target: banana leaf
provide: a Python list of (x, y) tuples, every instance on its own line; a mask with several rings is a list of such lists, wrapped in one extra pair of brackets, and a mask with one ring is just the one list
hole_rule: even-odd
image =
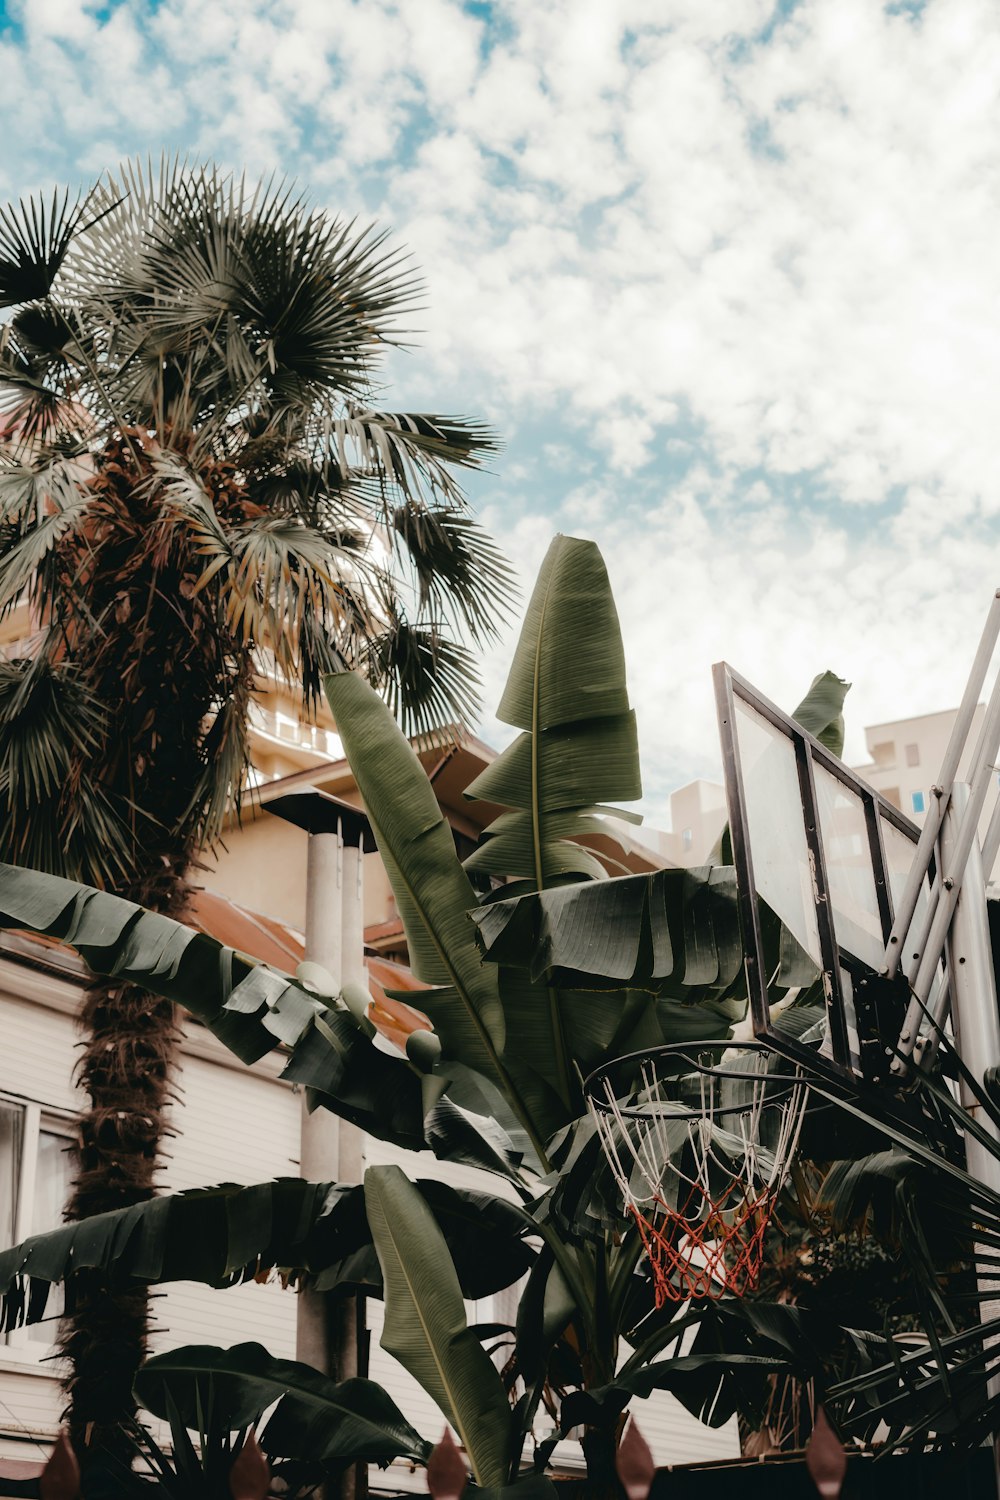
[(370, 1168), (365, 1175), (366, 1205), (385, 1284), (385, 1316), (381, 1345), (407, 1368), (454, 1425), (467, 1452), (477, 1484), (500, 1487), (506, 1483), (510, 1461), (511, 1413), (502, 1379), (467, 1323), (460, 1282), (440, 1229), (423, 1199), (397, 1166)]
[(482, 963), (468, 913), (476, 904), (475, 892), (455, 852), (453, 839), (422, 766), (383, 702), (368, 684), (354, 674), (344, 673), (325, 678), (326, 690), (348, 758), (364, 800), (404, 925), (413, 973), (436, 988), (421, 991), (420, 1002), (443, 1046), (441, 1072), (446, 1075), (454, 1061), (482, 1075), (503, 1097), (539, 1161), (543, 1164), (547, 1121), (536, 1119), (531, 1103), (521, 1095), (518, 1079), (503, 1059), (506, 1028), (495, 969)]
[(793, 712), (792, 717), (837, 757), (842, 757), (845, 733), (843, 706), (851, 685), (828, 670), (815, 676), (805, 697)]
[[(73, 1297), (72, 1272), (80, 1268), (101, 1267), (118, 1283), (158, 1284), (186, 1280), (222, 1287), (249, 1280), (273, 1267), (308, 1276), (322, 1289), (362, 1287), (371, 1295), (382, 1296), (382, 1280), (365, 1209), (364, 1188), (288, 1178), (246, 1187), (231, 1185), (196, 1189), (95, 1216), (33, 1237), (0, 1253), (0, 1330), (43, 1320), (51, 1285), (66, 1281), (69, 1306)], [(524, 1240), (534, 1221), (516, 1205), (493, 1195), (422, 1179), (412, 1186), (447, 1246), (464, 1295), (474, 1300), (504, 1289), (530, 1269), (536, 1253)]]
[(322, 1104), (380, 1137), (412, 1150), (424, 1147), (424, 1103), (419, 1074), (402, 1058), (397, 1060), (376, 1049), (349, 1014), (333, 1011), (284, 975), (183, 924), (86, 885), (12, 865), (0, 864), (0, 927), (29, 930), (56, 939), (75, 949), (95, 973), (133, 982), (182, 1006), (210, 1029), (241, 1061), (250, 1064), (283, 1042), (292, 1052), (283, 1076), (311, 1085)]
[(445, 1058), (457, 1058), (503, 1085), (504, 1077), (498, 1058), (504, 1044), (504, 1022), (494, 973), (481, 964), (466, 914), (476, 903), (476, 895), (456, 856), (452, 834), (417, 757), (376, 692), (357, 674), (343, 673), (326, 677), (325, 686), (347, 757), (365, 803), (405, 929), (411, 967), (417, 978), (440, 988), (421, 993), (421, 1002), (442, 1042)]
[(466, 798), (498, 803), (510, 810), (494, 822), (466, 867), (491, 874), (530, 879), (538, 889), (561, 877), (601, 878), (604, 867), (575, 841), (584, 835), (605, 832), (600, 803), (637, 800), (641, 792), (635, 719), (629, 705), (623, 647), (618, 616), (603, 559), (595, 543), (561, 535), (554, 538), (543, 561), (527, 611), (497, 716), (523, 733), (465, 789)]
[(228, 1432), (254, 1426), (268, 1408), (278, 1403), (260, 1438), (267, 1454), (319, 1462), (360, 1461), (388, 1464), (398, 1456), (425, 1463), (432, 1446), (413, 1429), (382, 1387), (369, 1379), (355, 1378), (338, 1383), (304, 1363), (275, 1358), (260, 1344), (247, 1342), (228, 1349), (193, 1344), (148, 1359), (135, 1380), (135, 1393), (143, 1408), (168, 1421), (171, 1403), (188, 1429), (200, 1432), (208, 1418)]
[(484, 957), (491, 963), (525, 969), (533, 981), (544, 977), (557, 986), (608, 989), (616, 985), (690, 1003), (729, 992), (742, 984), (743, 955), (736, 899), (735, 871), (730, 867), (705, 867), (690, 869), (670, 869), (493, 900), (472, 912)]
[[(630, 801), (641, 795), (636, 727), (628, 696), (620, 626), (605, 566), (598, 548), (588, 541), (557, 535), (542, 562), (497, 715), (523, 733), (465, 789), (468, 799), (495, 802), (508, 809), (490, 825), (465, 867), (475, 874), (523, 882), (523, 888), (541, 890), (568, 882), (605, 883), (605, 864), (580, 840), (609, 836), (606, 801)], [(501, 974), (500, 990), (506, 1021), (508, 1067), (518, 1075), (528, 1103), (545, 1135), (571, 1120), (580, 1106), (579, 1077), (582, 1057), (596, 1055), (583, 1039), (615, 1030), (621, 1003), (612, 1003), (606, 1017), (578, 995), (561, 991), (581, 989), (571, 983), (562, 985), (537, 971), (525, 977)], [(523, 966), (523, 950), (513, 962)]]

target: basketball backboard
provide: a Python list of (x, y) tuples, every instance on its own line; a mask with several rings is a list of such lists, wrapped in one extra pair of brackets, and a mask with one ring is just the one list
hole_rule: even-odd
[[(919, 838), (919, 829), (796, 722), (771, 703), (726, 664), (719, 663), (714, 675), (752, 1023), (755, 1036), (775, 1051), (841, 1080), (888, 1082), (909, 995), (905, 974), (886, 979), (886, 948), (893, 928), (894, 908), (906, 886)], [(774, 1006), (801, 989), (813, 989), (826, 1014), (822, 1037), (801, 1039), (786, 1022), (777, 1026)], [(927, 901), (930, 876), (918, 900)]]

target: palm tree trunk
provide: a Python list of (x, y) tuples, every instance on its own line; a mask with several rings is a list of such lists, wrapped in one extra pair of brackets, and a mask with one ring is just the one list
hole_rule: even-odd
[[(88, 986), (79, 1019), (83, 1037), (78, 1077), (89, 1099), (80, 1120), (77, 1172), (65, 1216), (70, 1222), (151, 1199), (171, 1096), (171, 1063), (179, 1036), (172, 1003), (130, 985), (101, 980)], [(135, 1410), (131, 1384), (146, 1351), (149, 1326), (148, 1297), (144, 1288), (121, 1289), (98, 1269), (75, 1273), (67, 1289), (67, 1314), (60, 1333), (60, 1349), (71, 1365), (63, 1383), (69, 1399), (65, 1416), (84, 1473), (84, 1495), (115, 1494), (114, 1483), (121, 1487), (122, 1465), (130, 1467), (131, 1449), (120, 1422)], [(132, 897), (145, 906), (153, 896), (157, 909), (173, 917), (183, 913), (188, 889), (182, 874), (141, 883)]]

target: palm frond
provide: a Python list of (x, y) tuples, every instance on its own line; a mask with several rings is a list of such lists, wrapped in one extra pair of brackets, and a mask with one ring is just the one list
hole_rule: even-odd
[(38, 581), (39, 572), (61, 539), (76, 526), (93, 502), (93, 495), (67, 472), (63, 464), (49, 470), (43, 501), (49, 512), (18, 528), (15, 538), (0, 553), (0, 613), (13, 607), (27, 588)]
[(92, 755), (98, 751), (107, 723), (102, 707), (72, 667), (55, 666), (42, 654), (29, 661), (0, 661), (0, 790), (14, 801), (35, 802), (57, 795), (70, 777), (73, 752)]
[(253, 683), (248, 671), (237, 680), (229, 697), (219, 707), (201, 745), (205, 769), (194, 787), (184, 823), (194, 822), (199, 829), (201, 843), (211, 845), (219, 838), (229, 814), (240, 809), (242, 794), (251, 766), (249, 715)]
[(186, 524), (196, 538), (199, 552), (213, 563), (218, 559), (227, 561), (233, 558), (232, 544), (216, 511), (213, 499), (199, 475), (177, 455), (167, 451), (153, 455), (149, 482), (150, 488), (159, 488), (166, 509)]
[(51, 290), (89, 206), (89, 198), (71, 200), (69, 192), (55, 190), (50, 200), (39, 194), (0, 207), (0, 307), (11, 307), (45, 298)]
[(344, 574), (350, 580), (353, 559), (342, 557), (325, 537), (291, 518), (275, 516), (258, 519), (232, 530), (233, 561), (227, 583), (227, 624), (235, 635), (271, 648), (281, 669), (292, 677), (298, 667), (298, 639), (307, 602), (314, 613), (334, 619), (343, 618)]
[(478, 641), (496, 637), (500, 621), (510, 613), (519, 596), (514, 573), (498, 545), (470, 515), (453, 508), (425, 508), (412, 504), (397, 507), (392, 514), (392, 527), (403, 544), (415, 575), (421, 610), (437, 617), (453, 609)]
[(443, 634), (435, 625), (412, 623), (398, 606), (392, 610), (385, 628), (367, 642), (363, 655), (364, 671), (408, 734), (450, 740), (477, 717), (480, 705), (479, 678), (472, 652)]
[(132, 851), (128, 827), (106, 792), (84, 768), (101, 765), (108, 726), (103, 706), (72, 665), (52, 663), (43, 651), (31, 661), (0, 662), (0, 859), (77, 878), (83, 875), (113, 887), (130, 869)]
[(499, 451), (499, 443), (493, 431), (484, 423), (461, 417), (443, 417), (369, 410), (326, 416), (322, 433), (329, 451), (344, 476), (375, 478), (382, 489), (388, 505), (393, 494), (410, 499), (429, 492), (441, 502), (464, 508), (466, 502), (452, 470), (480, 468), (485, 458)]
[(363, 641), (369, 633), (371, 614), (363, 595), (349, 587), (344, 587), (340, 598), (341, 612), (339, 619), (331, 620), (322, 608), (317, 609), (310, 595), (304, 597), (298, 637), (299, 674), (304, 712), (312, 719), (323, 700), (323, 679), (327, 674), (347, 669), (357, 657), (359, 641)]
[(289, 182), (277, 181), (258, 188), (212, 167), (189, 169), (178, 162), (154, 168), (131, 162), (100, 186), (99, 199), (111, 205), (101, 226), (82, 243), (72, 267), (82, 297), (94, 309), (104, 309), (115, 326), (117, 353), (125, 353), (132, 381), (125, 401), (157, 405), (156, 387), (167, 383), (166, 407), (220, 434), (234, 412), (307, 408), (322, 392), (367, 396), (373, 364), (402, 313), (412, 306), (417, 286), (402, 253), (386, 248), (386, 236), (313, 210)]

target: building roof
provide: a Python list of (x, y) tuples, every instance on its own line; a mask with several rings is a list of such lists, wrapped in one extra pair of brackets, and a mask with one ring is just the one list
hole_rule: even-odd
[[(292, 970), (305, 959), (305, 941), (302, 933), (272, 917), (250, 910), (213, 891), (199, 889), (194, 893), (189, 910), (189, 923), (213, 938), (285, 972)], [(404, 1047), (406, 1036), (418, 1029), (433, 1029), (426, 1014), (388, 993), (398, 991), (417, 992), (428, 987), (417, 981), (407, 966), (367, 953), (365, 961), (373, 1003), (369, 1016), (378, 1031), (397, 1046)]]
[[(304, 934), (272, 917), (245, 908), (215, 892), (197, 888), (193, 894), (187, 917), (188, 924), (223, 944), (284, 973), (292, 972), (305, 957)], [(426, 1013), (396, 997), (398, 992), (418, 993), (428, 987), (414, 977), (408, 966), (368, 953), (364, 958), (372, 1000), (369, 1016), (379, 1033), (394, 1045), (404, 1049), (406, 1037), (415, 1030), (434, 1029)], [(72, 951), (56, 939), (22, 930), (9, 934), (5, 949), (6, 957), (37, 963), (83, 980), (87, 969)]]

